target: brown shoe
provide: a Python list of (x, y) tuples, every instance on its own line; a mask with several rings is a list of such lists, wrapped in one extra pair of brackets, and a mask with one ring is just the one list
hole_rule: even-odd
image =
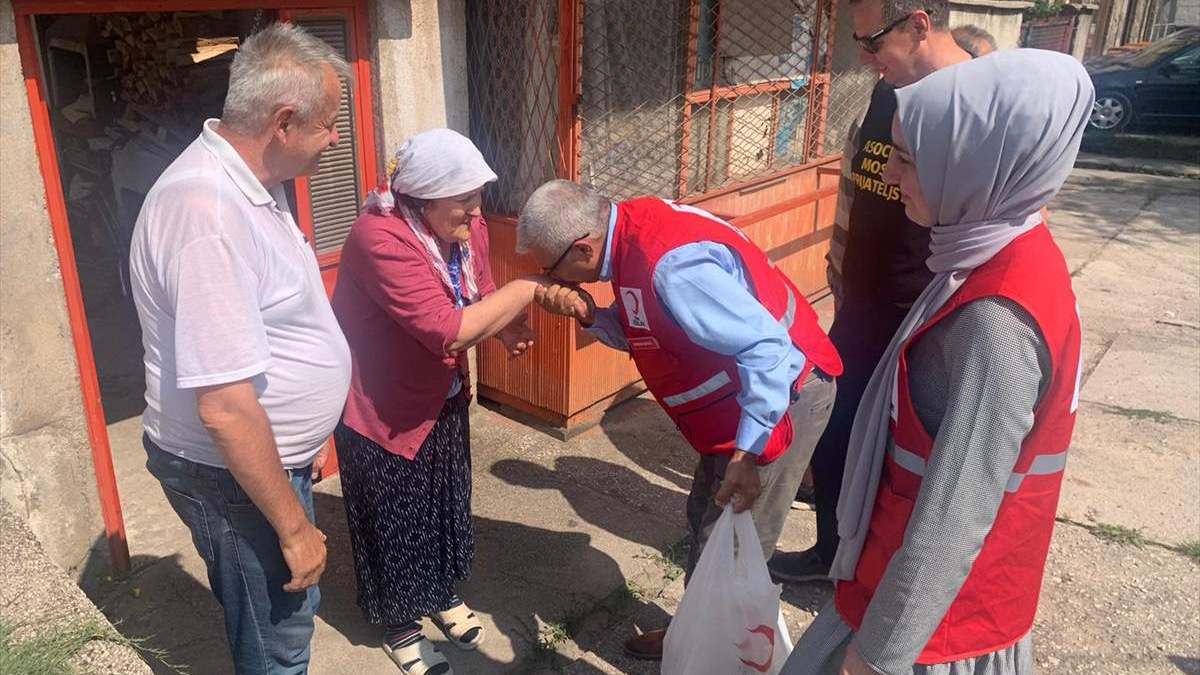
[(627, 655), (640, 660), (661, 660), (663, 653), (663, 643), (667, 629), (654, 629), (628, 639), (624, 644), (624, 650)]

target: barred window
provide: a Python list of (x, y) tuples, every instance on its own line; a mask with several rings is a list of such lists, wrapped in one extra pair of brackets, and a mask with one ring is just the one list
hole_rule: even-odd
[[(834, 0), (510, 0), (503, 2), (468, 0), (468, 18), (472, 136), (501, 178), (486, 194), (486, 206), (495, 213), (513, 214), (538, 184), (556, 176), (578, 179), (617, 200), (650, 194), (683, 199), (775, 173), (841, 151), (825, 138), (834, 25)], [(565, 167), (572, 167), (578, 175), (562, 175)], [(575, 41), (563, 49), (563, 38)], [(567, 81), (574, 91), (561, 90)]]

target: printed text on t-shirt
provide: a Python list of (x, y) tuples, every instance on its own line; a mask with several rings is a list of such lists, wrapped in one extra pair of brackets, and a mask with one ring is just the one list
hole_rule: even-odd
[(876, 141), (868, 141), (860, 154), (861, 162), (852, 169), (852, 179), (859, 190), (873, 193), (887, 201), (897, 201), (900, 197), (899, 186), (888, 185), (880, 179), (887, 161), (893, 149), (893, 145)]

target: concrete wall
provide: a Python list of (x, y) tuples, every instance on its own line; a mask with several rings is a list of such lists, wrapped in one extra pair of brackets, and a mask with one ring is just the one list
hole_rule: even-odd
[(375, 0), (372, 4), (372, 46), (371, 60), (375, 82), (375, 120), (381, 168), (407, 137), (430, 128), (447, 127), (466, 134), (469, 130), (465, 10), (465, 0)]
[(1073, 41), (1071, 54), (1076, 58), (1082, 61), (1087, 57), (1087, 46), (1094, 27), (1095, 14), (1093, 5), (1091, 10), (1082, 12), (1077, 16), (1077, 21), (1075, 33)]
[(1032, 2), (1014, 2), (1006, 0), (953, 0), (950, 5), (950, 27), (955, 27), (968, 24), (976, 26), (992, 34), (996, 40), (999, 49), (1010, 49), (1019, 47), (1023, 11), (1032, 6)]
[(5, 168), (0, 180), (0, 494), (30, 526), (54, 561), (70, 571), (84, 559), (92, 543), (103, 533), (76, 363), (60, 271), (45, 202), (45, 191), (35, 150), (29, 108), (20, 65), (11, 0), (0, 0), (0, 162)]
[(1172, 24), (1180, 27), (1200, 25), (1200, 0), (1177, 0), (1174, 6), (1174, 14), (1171, 20)]
[(0, 500), (0, 574), (4, 578), (0, 588), (0, 617), (6, 624), (27, 626), (22, 633), (29, 631), (43, 639), (61, 639), (63, 629), (76, 630), (84, 625), (102, 627), (104, 636), (114, 638), (91, 641), (68, 661), (72, 673), (83, 675), (119, 674), (124, 675), (154, 675), (152, 670), (130, 643), (118, 641), (119, 634), (104, 615), (76, 584), (75, 574), (68, 574), (47, 556), (44, 544), (32, 533), (23, 519), (14, 513), (9, 505)]

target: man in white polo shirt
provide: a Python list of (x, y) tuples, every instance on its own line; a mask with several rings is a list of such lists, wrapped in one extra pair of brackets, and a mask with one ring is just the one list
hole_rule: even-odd
[(147, 388), (144, 420), (148, 470), (158, 478), (171, 505), (191, 531), (194, 544), (205, 561), (212, 590), (222, 607), (236, 671), (239, 675), (293, 675), (307, 672), (314, 615), (319, 601), (317, 583), (326, 563), (325, 536), (313, 525), (312, 476), (324, 461), (320, 452), (342, 412), (350, 376), (350, 354), (324, 292), (315, 256), (290, 214), (282, 183), (315, 172), (320, 153), (339, 142), (335, 124), (342, 84), (350, 75), (347, 63), (322, 41), (291, 25), (276, 24), (245, 40), (234, 60), (222, 119), (206, 121), (200, 135), (164, 173), (146, 198), (134, 232), (130, 258), (133, 291), (143, 331)]

